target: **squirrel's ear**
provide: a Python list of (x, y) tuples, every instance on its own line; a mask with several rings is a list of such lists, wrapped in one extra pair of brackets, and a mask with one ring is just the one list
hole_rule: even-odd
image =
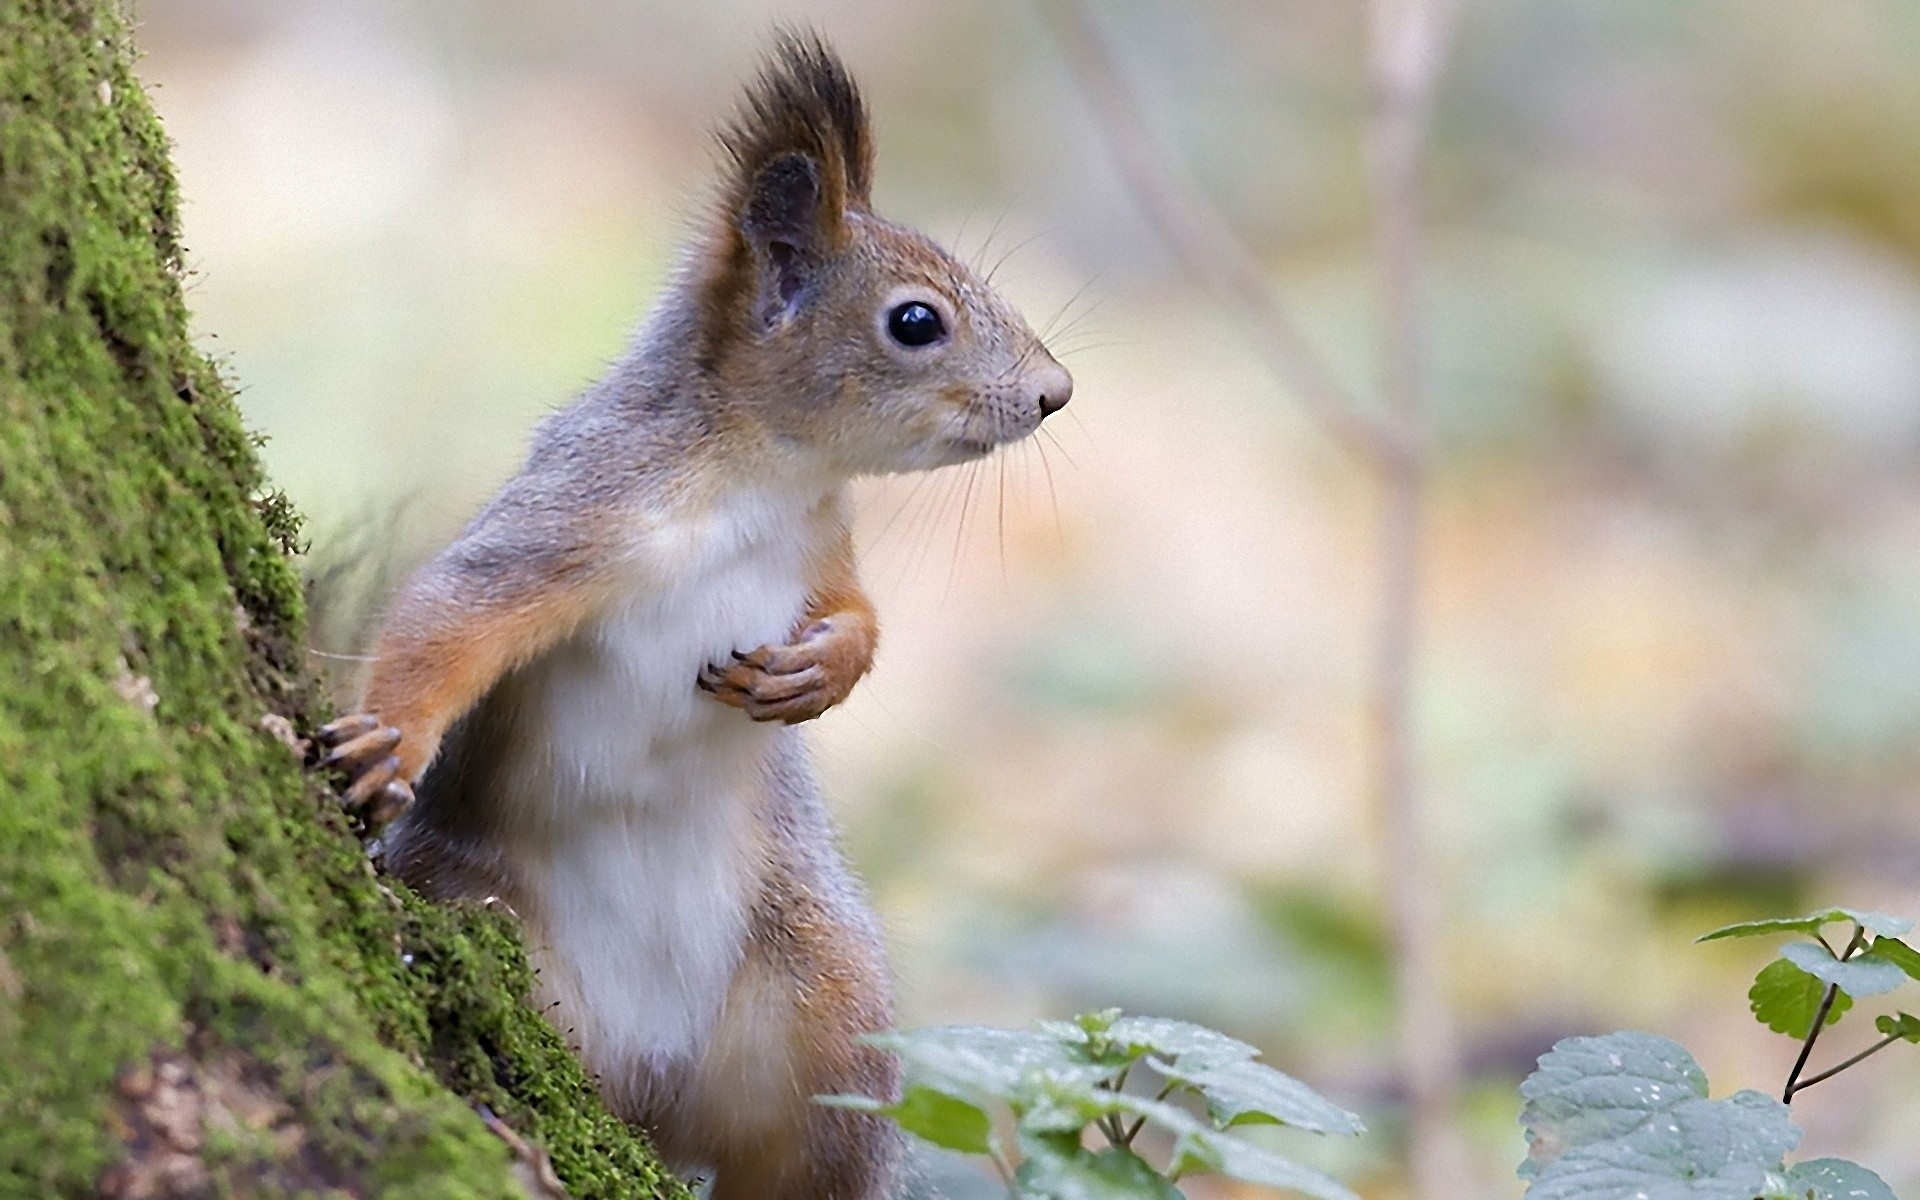
[(727, 201), (732, 220), (762, 277), (761, 294), (773, 312), (789, 311), (802, 298), (811, 279), (850, 239), (847, 212), (867, 206), (872, 174), (871, 134), (863, 101), (845, 66), (816, 34), (788, 30), (777, 34), (772, 53), (748, 91), (736, 118), (719, 132), (719, 140), (733, 162)]
[(764, 163), (749, 182), (737, 220), (762, 279), (761, 293), (768, 316), (788, 313), (796, 306), (816, 271), (835, 247), (839, 214), (827, 212), (819, 164), (804, 154), (791, 152), (781, 154)]

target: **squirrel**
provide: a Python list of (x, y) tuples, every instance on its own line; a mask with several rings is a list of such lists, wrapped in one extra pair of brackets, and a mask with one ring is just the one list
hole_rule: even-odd
[(539, 425), (524, 464), (455, 540), (398, 590), (378, 635), (360, 710), (320, 730), (325, 766), (346, 773), (343, 804), (371, 837), (383, 866), (432, 898), (501, 899), (524, 924), (544, 1011), (575, 1043), (613, 1113), (647, 1131), (676, 1171), (712, 1173), (714, 1200), (876, 1200), (894, 1194), (902, 1173), (902, 1135), (880, 1116), (812, 1104), (820, 1093), (898, 1097), (897, 1064), (859, 1039), (892, 1024), (892, 996), (876, 919), (840, 852), (796, 727), (842, 702), (873, 662), (879, 625), (857, 579), (845, 491), (853, 477), (924, 470), (978, 459), (1033, 432), (1071, 397), (1072, 377), (990, 284), (928, 238), (872, 211), (873, 144), (866, 106), (846, 67), (817, 33), (783, 30), (734, 117), (720, 129), (724, 183), (649, 319), (608, 375)]

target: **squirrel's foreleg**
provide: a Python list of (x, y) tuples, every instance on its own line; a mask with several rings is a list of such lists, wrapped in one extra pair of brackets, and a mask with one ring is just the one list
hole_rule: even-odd
[(320, 765), (344, 770), (350, 779), (342, 802), (370, 828), (386, 824), (412, 803), (412, 788), (429, 766), (447, 729), (485, 695), (502, 676), (562, 640), (593, 612), (605, 595), (599, 573), (583, 564), (573, 569), (554, 569), (555, 563), (521, 561), (502, 570), (493, 556), (470, 565), (457, 543), (399, 595), (380, 636), (360, 713), (341, 718), (319, 731), (320, 744), (330, 748)]
[(829, 550), (818, 563), (806, 610), (787, 643), (734, 653), (733, 662), (708, 665), (698, 679), (699, 686), (730, 706), (742, 709), (755, 720), (793, 724), (813, 719), (844, 700), (871, 667), (878, 642), (878, 622), (873, 604), (858, 585), (850, 533), (842, 527)]

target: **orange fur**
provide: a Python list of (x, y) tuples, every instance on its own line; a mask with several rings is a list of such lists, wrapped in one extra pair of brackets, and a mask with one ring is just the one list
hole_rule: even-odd
[(503, 602), (481, 604), (409, 603), (405, 598), (382, 630), (362, 707), (402, 733), (396, 751), (402, 780), (417, 781), (430, 764), (448, 727), (483, 697), (501, 677), (565, 638), (594, 610), (604, 593), (587, 572), (581, 572), (555, 579), (529, 580), (526, 592)]

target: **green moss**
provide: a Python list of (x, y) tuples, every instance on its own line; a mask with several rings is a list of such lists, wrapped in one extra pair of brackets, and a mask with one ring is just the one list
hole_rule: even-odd
[(607, 1115), (558, 1039), (523, 1002), (529, 977), (510, 925), (491, 913), (439, 909), (381, 886), (323, 789), (259, 722), (272, 712), (307, 730), (323, 713), (303, 660), (299, 585), (287, 557), (299, 542), (297, 515), (266, 485), (226, 385), (190, 345), (177, 273), (176, 198), (163, 135), (132, 73), (125, 16), (103, 0), (0, 0), (0, 1196), (86, 1196), (127, 1151), (126, 1108), (115, 1082), (164, 1048), (272, 1097), (268, 1129), (220, 1134), (202, 1153), (213, 1195), (293, 1194), (319, 1182), (362, 1197), (513, 1197), (507, 1151), (472, 1112), (482, 1102), (548, 1149), (576, 1198), (681, 1195), (630, 1131)]

